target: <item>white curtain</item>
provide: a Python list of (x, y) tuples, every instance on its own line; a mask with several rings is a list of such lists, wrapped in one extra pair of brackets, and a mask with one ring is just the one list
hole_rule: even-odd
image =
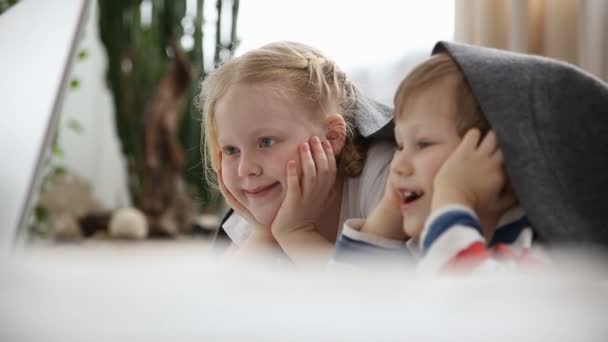
[(608, 80), (608, 1), (602, 0), (455, 0), (455, 40), (466, 43), (546, 56), (566, 61), (577, 65), (604, 80)]

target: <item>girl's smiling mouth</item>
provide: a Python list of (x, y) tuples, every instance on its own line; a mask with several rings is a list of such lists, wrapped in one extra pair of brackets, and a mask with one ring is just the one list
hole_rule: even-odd
[(262, 186), (258, 187), (248, 190), (249, 189), (244, 189), (245, 194), (249, 197), (255, 198), (259, 198), (263, 197), (269, 193), (273, 190), (279, 185), (280, 185), (280, 182), (276, 182), (269, 185)]

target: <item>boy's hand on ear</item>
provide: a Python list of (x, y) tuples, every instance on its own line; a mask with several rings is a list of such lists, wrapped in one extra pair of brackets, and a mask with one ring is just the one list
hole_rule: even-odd
[(392, 179), (392, 174), (391, 172), (386, 184), (384, 196), (378, 204), (366, 219), (361, 229), (361, 232), (367, 233), (384, 237), (384, 238), (398, 240), (406, 240), (407, 238), (404, 232), (403, 225), (403, 217), (400, 208), (400, 200), (399, 196), (391, 185)]
[(468, 206), (477, 211), (494, 210), (506, 180), (506, 176), (502, 168), (503, 156), (498, 146), (495, 133), (491, 130), (480, 143), (481, 133), (476, 129), (471, 129), (465, 135), (457, 148), (444, 163), (438, 172), (434, 180), (434, 191), (432, 203), (432, 208), (435, 209), (450, 203), (458, 203)]
[[(497, 197), (485, 203), (481, 203), (476, 209), (477, 212), (480, 218), (485, 217), (493, 217), (500, 218), (505, 212), (516, 204), (516, 199), (514, 194), (508, 183), (497, 193)], [(486, 227), (492, 230), (485, 233), (489, 234), (485, 238), (490, 238), (493, 234), (496, 227), (489, 226), (489, 225), (482, 221), (482, 226)]]
[(271, 231), (276, 238), (304, 229), (316, 229), (315, 225), (321, 216), (323, 210), (336, 196), (334, 186), (337, 170), (335, 157), (331, 146), (327, 140), (322, 142), (316, 137), (312, 137), (309, 142), (302, 144), (298, 147), (301, 163), (302, 175), (300, 180), (297, 173), (297, 164), (293, 159), (287, 163), (287, 194), (271, 226)]

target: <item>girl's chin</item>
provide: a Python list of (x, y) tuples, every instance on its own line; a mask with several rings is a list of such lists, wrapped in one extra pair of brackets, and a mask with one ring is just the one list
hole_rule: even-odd
[(270, 226), (274, 220), (275, 217), (278, 210), (271, 213), (266, 212), (264, 213), (254, 213), (254, 216), (257, 221), (258, 222), (262, 225), (264, 226), (271, 227)]

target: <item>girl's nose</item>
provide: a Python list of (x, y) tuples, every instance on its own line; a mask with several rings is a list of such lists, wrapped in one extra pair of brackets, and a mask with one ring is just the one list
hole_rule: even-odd
[(239, 164), (238, 172), (238, 176), (242, 177), (251, 176), (258, 176), (262, 174), (262, 169), (256, 157), (250, 154), (242, 153), (241, 158)]

